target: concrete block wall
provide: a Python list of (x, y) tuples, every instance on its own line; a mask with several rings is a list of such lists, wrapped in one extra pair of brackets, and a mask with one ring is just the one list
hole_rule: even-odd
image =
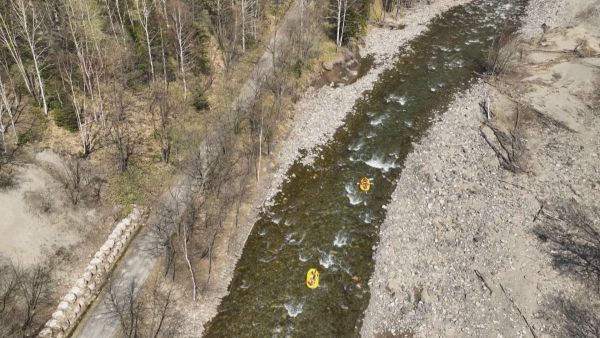
[(44, 329), (40, 333), (38, 337), (47, 338), (62, 338), (69, 334), (87, 308), (94, 300), (98, 294), (102, 286), (106, 281), (110, 272), (113, 268), (115, 263), (125, 250), (140, 223), (141, 213), (136, 207), (132, 212), (115, 226), (108, 238), (96, 253), (80, 276), (75, 282), (73, 286), (61, 300), (51, 318), (45, 325)]

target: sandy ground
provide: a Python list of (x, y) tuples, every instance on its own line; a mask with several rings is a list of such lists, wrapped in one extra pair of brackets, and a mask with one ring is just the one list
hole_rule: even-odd
[[(600, 1), (549, 1), (531, 0), (522, 31), (523, 58), (515, 61), (514, 71), (487, 84), (481, 83), (456, 97), (449, 110), (440, 117), (408, 158), (392, 199), (376, 253), (375, 271), (370, 281), (371, 295), (362, 330), (363, 337), (511, 337), (598, 336), (600, 299), (595, 281), (598, 275), (591, 266), (598, 263), (592, 253), (600, 253), (600, 183), (599, 179), (600, 147), (600, 39)], [(479, 105), (488, 94), (491, 98), (493, 118), (488, 122)], [(492, 128), (505, 134), (503, 150)], [(509, 165), (501, 165), (501, 156), (508, 158), (516, 173), (506, 169)], [(549, 27), (543, 36), (541, 26), (545, 22)], [(501, 152), (500, 158), (489, 144)]]
[(99, 213), (93, 208), (72, 208), (66, 196), (60, 183), (56, 178), (57, 171), (62, 167), (60, 158), (50, 150), (45, 150), (36, 154), (34, 161), (18, 168), (15, 177), (17, 183), (15, 187), (0, 191), (0, 234), (0, 256), (10, 260), (25, 267), (42, 262), (46, 258), (53, 255), (58, 249), (70, 247), (83, 242), (87, 226), (99, 221)]
[(16, 179), (19, 185), (15, 188), (0, 192), (0, 234), (0, 253), (7, 258), (23, 266), (29, 266), (41, 260), (45, 253), (54, 247), (65, 246), (77, 243), (80, 239), (79, 235), (65, 224), (61, 224), (55, 219), (48, 217), (32, 205), (31, 200), (38, 200), (40, 204), (51, 202), (50, 189), (54, 182), (51, 176), (39, 167), (31, 163), (19, 169)]

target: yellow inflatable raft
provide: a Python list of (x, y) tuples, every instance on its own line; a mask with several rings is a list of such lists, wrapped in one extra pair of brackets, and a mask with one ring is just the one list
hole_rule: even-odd
[(319, 271), (314, 268), (312, 268), (308, 270), (306, 278), (306, 286), (311, 289), (314, 289), (318, 287), (319, 283), (320, 276)]
[(370, 181), (370, 179), (365, 177), (360, 180), (359, 185), (360, 190), (364, 191), (362, 192), (367, 192), (369, 191), (372, 184)]

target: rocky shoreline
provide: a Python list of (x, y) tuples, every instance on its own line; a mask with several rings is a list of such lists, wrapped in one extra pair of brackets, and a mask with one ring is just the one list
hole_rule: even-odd
[[(364, 318), (361, 335), (367, 337), (529, 337), (569, 336), (593, 334), (589, 329), (598, 328), (599, 295), (589, 291), (586, 274), (574, 267), (564, 267), (565, 260), (581, 264), (576, 256), (560, 255), (569, 250), (559, 238), (577, 238), (600, 241), (591, 235), (578, 233), (582, 224), (597, 229), (599, 225), (600, 195), (597, 164), (600, 160), (598, 97), (592, 92), (600, 87), (600, 73), (594, 70), (600, 64), (598, 39), (599, 1), (557, 1), (530, 0), (520, 33), (524, 44), (524, 58), (512, 78), (495, 80), (492, 84), (480, 82), (467, 91), (457, 95), (447, 111), (439, 117), (407, 158), (380, 231), (380, 241), (375, 254), (375, 270), (370, 281), (371, 299)], [(515, 160), (520, 170), (515, 173), (502, 167), (499, 156), (485, 139), (492, 129), (507, 124), (514, 138), (519, 140), (520, 156)], [(564, 57), (554, 51), (561, 47), (573, 48), (584, 38), (592, 50)], [(491, 95), (496, 116), (487, 121), (478, 104)], [(548, 32), (542, 36), (542, 23), (548, 25)], [(588, 16), (580, 18), (588, 5)], [(578, 312), (580, 318), (570, 318)]]

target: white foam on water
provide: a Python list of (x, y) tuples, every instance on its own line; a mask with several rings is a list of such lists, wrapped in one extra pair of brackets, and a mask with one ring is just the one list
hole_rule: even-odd
[(383, 124), (383, 123), (387, 117), (385, 114), (384, 114), (371, 121), (370, 124), (373, 126), (377, 126)]
[(284, 304), (285, 309), (287, 310), (288, 316), (294, 318), (296, 317), (303, 312), (303, 308), (304, 304), (303, 302), (296, 303), (296, 304), (291, 300)]
[(348, 198), (351, 205), (355, 205), (360, 204), (363, 200), (363, 194), (362, 194), (358, 191), (357, 186), (353, 183), (346, 183), (345, 188), (346, 193), (346, 197)]
[(310, 256), (303, 253), (299, 253), (299, 259), (301, 262), (305, 262), (309, 260), (310, 258)]
[(271, 256), (269, 257), (263, 257), (259, 258), (259, 261), (263, 263), (268, 263), (274, 260), (275, 258), (275, 256)]
[(298, 233), (294, 232), (291, 232), (285, 236), (285, 240), (286, 244), (291, 245), (297, 245), (301, 244), (304, 239), (306, 234), (304, 232), (302, 235), (299, 239), (293, 237)]
[(345, 234), (340, 231), (340, 232), (337, 233), (334, 239), (333, 245), (336, 247), (341, 247), (346, 246), (348, 242), (348, 238), (346, 234)]
[(354, 144), (349, 146), (348, 149), (351, 151), (357, 151), (361, 149), (365, 144), (364, 142), (360, 141), (359, 141), (355, 143)]
[(281, 326), (277, 326), (271, 331), (272, 333), (272, 338), (279, 338), (281, 333), (282, 333), (283, 329)]
[(386, 98), (386, 102), (395, 102), (403, 106), (406, 104), (407, 100), (405, 96), (399, 96), (392, 94)]
[(373, 168), (380, 169), (384, 172), (390, 171), (388, 170), (396, 167), (395, 161), (392, 159), (393, 160), (384, 161), (382, 156), (376, 155), (375, 155), (370, 159), (364, 163)]
[(334, 259), (334, 258), (332, 253), (330, 252), (325, 255), (321, 254), (323, 255), (319, 258), (319, 264), (325, 268), (327, 269), (335, 264)]

